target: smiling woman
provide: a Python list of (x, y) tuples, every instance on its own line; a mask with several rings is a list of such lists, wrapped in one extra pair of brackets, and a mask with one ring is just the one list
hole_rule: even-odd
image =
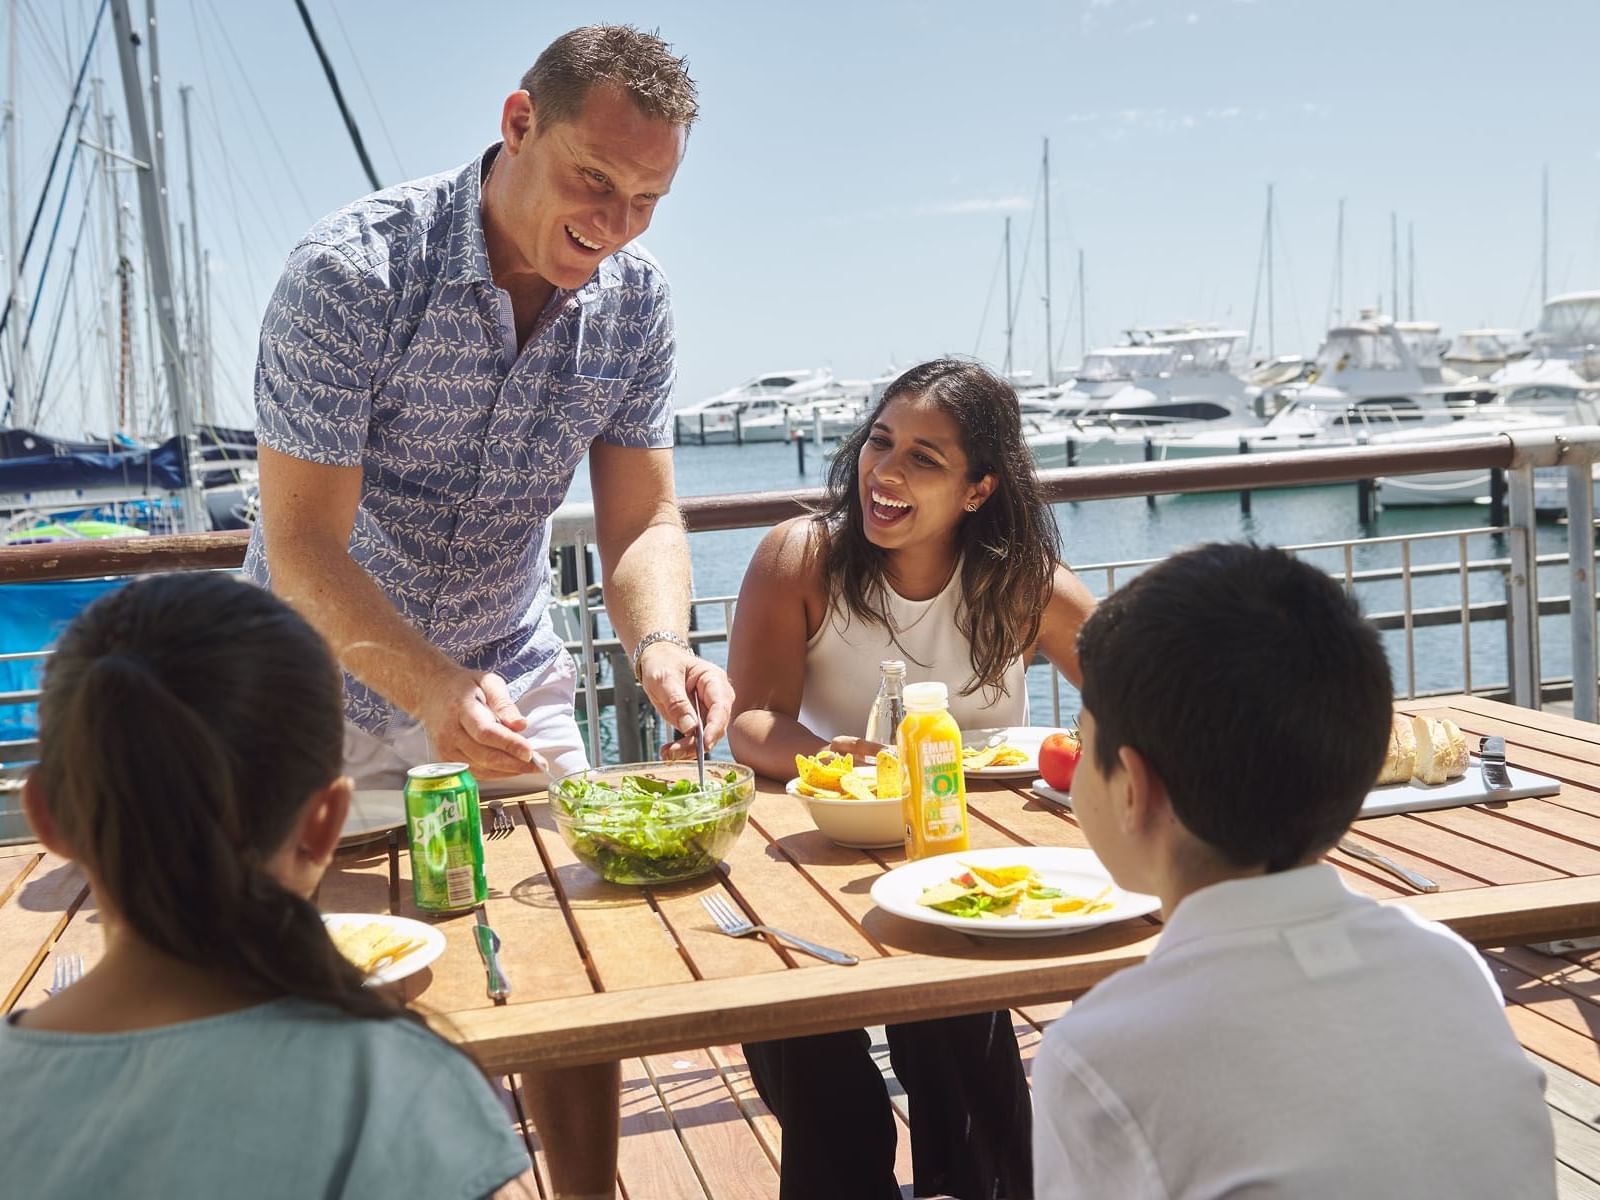
[[(1022, 438), (1017, 398), (1009, 385), (976, 363), (940, 359), (911, 369), (893, 382), (870, 417), (844, 442), (832, 465), (825, 511), (778, 526), (764, 539), (745, 577), (728, 655), (739, 706), (729, 739), (737, 759), (771, 776), (786, 777), (797, 755), (813, 755), (823, 746), (864, 755), (881, 748), (859, 736), (877, 688), (880, 659), (904, 659), (910, 678), (946, 683), (952, 712), (962, 728), (1026, 725), (1025, 664), (1037, 649), (1076, 682), (1076, 632), (1094, 602), (1060, 559), (1057, 535)], [(1010, 1022), (999, 1012), (887, 1028), (893, 1066), (911, 1104), (915, 1194), (1005, 1197), (1031, 1196), (1028, 1092)], [(746, 1046), (757, 1088), (784, 1126), (782, 1196), (874, 1197), (894, 1194), (894, 1119), (863, 1031)]]

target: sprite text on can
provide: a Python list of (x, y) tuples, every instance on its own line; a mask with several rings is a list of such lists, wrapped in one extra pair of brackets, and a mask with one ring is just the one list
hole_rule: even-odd
[(487, 899), (478, 787), (465, 763), (434, 763), (410, 768), (404, 792), (414, 899), (419, 911), (442, 912), (473, 908)]

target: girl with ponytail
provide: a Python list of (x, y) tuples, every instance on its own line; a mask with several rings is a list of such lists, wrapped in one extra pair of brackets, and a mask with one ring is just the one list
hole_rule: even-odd
[(221, 575), (183, 574), (140, 580), (99, 599), (71, 623), (47, 666), (40, 706), (40, 762), (24, 786), (24, 809), (41, 844), (77, 862), (88, 877), (106, 934), (105, 955), (80, 983), (0, 1025), (0, 1077), (30, 1080), (27, 1105), (0, 1106), (0, 1145), (30, 1149), (7, 1157), (6, 1179), (19, 1195), (441, 1196), (534, 1195), (528, 1157), (481, 1074), (390, 993), (362, 986), (362, 975), (337, 952), (310, 897), (331, 860), (349, 806), (351, 782), (341, 775), (343, 725), (339, 673), (326, 645), (300, 617), (268, 592)]

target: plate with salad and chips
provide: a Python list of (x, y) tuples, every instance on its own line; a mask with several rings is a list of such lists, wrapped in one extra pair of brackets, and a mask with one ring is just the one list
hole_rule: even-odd
[(329, 935), (341, 953), (364, 973), (367, 987), (391, 983), (419, 971), (437, 959), (445, 949), (445, 937), (439, 929), (414, 919), (387, 914), (353, 913), (333, 913), (322, 916)]
[(871, 897), (880, 908), (908, 919), (989, 937), (1042, 937), (1070, 933), (1156, 912), (1160, 899), (1119, 889), (1090, 849), (1017, 846), (963, 851), (913, 861), (881, 875), (872, 886)]

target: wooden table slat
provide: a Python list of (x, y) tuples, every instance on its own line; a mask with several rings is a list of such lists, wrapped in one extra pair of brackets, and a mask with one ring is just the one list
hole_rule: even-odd
[[(603, 989), (624, 990), (653, 982), (686, 981), (694, 978), (666, 927), (647, 903), (640, 903), (644, 893), (634, 886), (607, 883), (582, 864), (560, 834), (547, 800), (525, 802), (521, 807), (536, 831), (540, 850), (549, 867), (569, 920), (583, 939), (584, 951)], [(540, 948), (532, 945), (526, 948), (530, 966), (536, 963)]]
[(29, 854), (0, 859), (0, 908), (4, 907), (19, 889), (41, 860), (42, 855), (36, 851)]
[(48, 955), (49, 946), (64, 929), (87, 896), (87, 883), (80, 868), (55, 854), (47, 853), (28, 875), (9, 902), (0, 911), (0, 989), (0, 1014), (10, 1011)]

